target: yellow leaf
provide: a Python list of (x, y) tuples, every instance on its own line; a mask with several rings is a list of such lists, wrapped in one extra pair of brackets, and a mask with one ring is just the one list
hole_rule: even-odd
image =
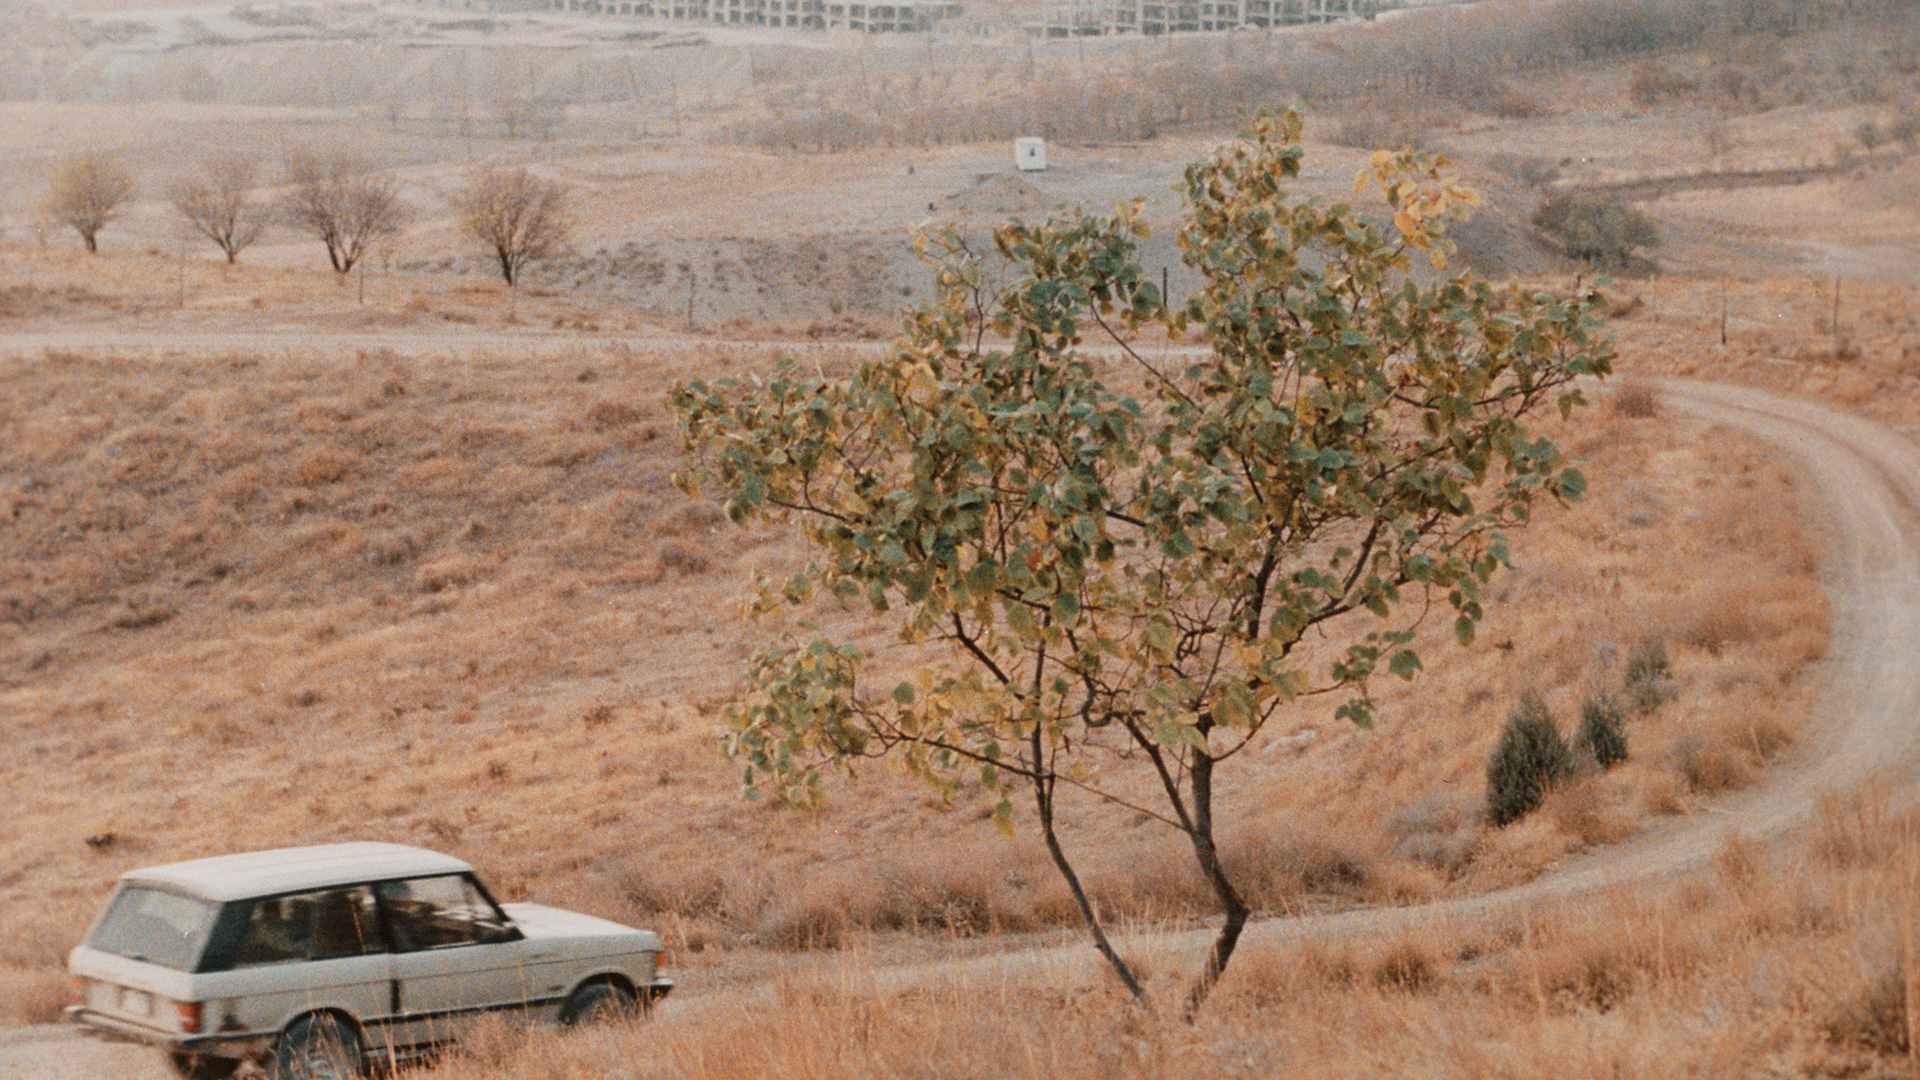
[(1409, 211), (1403, 210), (1395, 214), (1394, 223), (1401, 233), (1411, 240), (1421, 231), (1419, 223)]

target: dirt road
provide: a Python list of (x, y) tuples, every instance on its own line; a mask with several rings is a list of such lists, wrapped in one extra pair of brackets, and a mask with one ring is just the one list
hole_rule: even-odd
[[(1821, 696), (1798, 750), (1753, 790), (1716, 802), (1709, 812), (1660, 822), (1637, 840), (1572, 860), (1551, 875), (1503, 892), (1420, 908), (1359, 911), (1319, 918), (1264, 921), (1249, 929), (1249, 941), (1274, 941), (1304, 935), (1337, 935), (1424, 920), (1461, 920), (1630, 881), (1672, 874), (1711, 860), (1731, 830), (1756, 838), (1776, 837), (1807, 821), (1825, 792), (1847, 792), (1874, 778), (1909, 786), (1920, 767), (1920, 605), (1920, 446), (1859, 418), (1755, 390), (1677, 380), (1664, 384), (1666, 407), (1749, 434), (1775, 446), (1805, 472), (1813, 509), (1833, 539), (1826, 566), (1834, 633)], [(127, 1080), (169, 1075), (156, 1051), (97, 1043), (55, 1026), (0, 1031), (0, 1080), (49, 1080), (77, 1076)], [(1077, 945), (892, 970), (883, 980), (891, 986), (941, 974), (977, 977), (1048, 971), (1079, 977), (1098, 962), (1091, 948)], [(658, 1023), (698, 1022), (701, 994), (695, 984), (662, 1011)], [(1197, 954), (1203, 934), (1195, 932), (1138, 944)]]

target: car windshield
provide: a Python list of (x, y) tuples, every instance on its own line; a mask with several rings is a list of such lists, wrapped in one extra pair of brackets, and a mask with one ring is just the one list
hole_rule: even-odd
[(215, 912), (212, 902), (144, 885), (129, 885), (118, 892), (87, 942), (94, 949), (120, 956), (148, 962), (181, 971), (190, 971), (204, 944)]

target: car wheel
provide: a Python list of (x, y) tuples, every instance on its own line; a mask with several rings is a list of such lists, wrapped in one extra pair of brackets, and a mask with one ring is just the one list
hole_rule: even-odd
[(561, 1022), (570, 1025), (583, 1025), (632, 1020), (643, 1011), (632, 993), (614, 984), (603, 982), (594, 982), (578, 988), (569, 998), (561, 1012)]
[(352, 1027), (333, 1016), (324, 1014), (301, 1018), (289, 1027), (276, 1044), (271, 1073), (272, 1080), (351, 1080), (364, 1074), (364, 1059), (360, 1039)]
[(187, 1080), (225, 1080), (236, 1072), (241, 1064), (239, 1059), (210, 1056), (183, 1051), (174, 1051), (169, 1054), (170, 1064), (176, 1073)]

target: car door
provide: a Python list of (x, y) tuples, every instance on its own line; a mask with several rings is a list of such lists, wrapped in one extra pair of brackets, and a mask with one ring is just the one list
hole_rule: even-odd
[(527, 941), (469, 874), (449, 874), (385, 882), (376, 886), (392, 951), (396, 1040), (412, 1045), (442, 1042), (457, 1038), (479, 1017), (491, 1011), (525, 1008), (531, 995), (526, 968)]

